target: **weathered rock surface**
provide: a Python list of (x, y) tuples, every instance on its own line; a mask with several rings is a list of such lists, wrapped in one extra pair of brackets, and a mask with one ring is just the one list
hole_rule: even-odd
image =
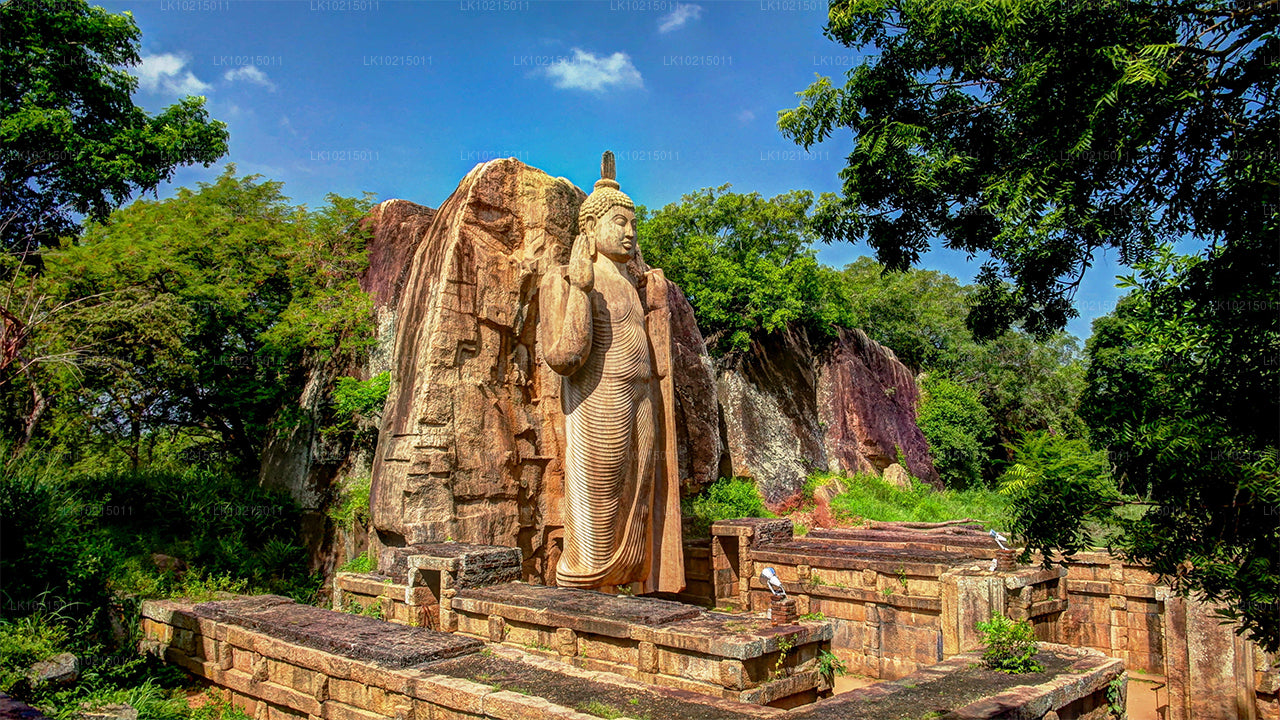
[(79, 678), (80, 670), (80, 664), (78, 659), (73, 653), (60, 653), (48, 659), (33, 664), (28, 671), (28, 678), (32, 686), (69, 684), (74, 682)]
[[(390, 546), (455, 541), (521, 547), (527, 580), (552, 582), (561, 528), (563, 423), (559, 400), (559, 380), (540, 359), (536, 342), (537, 290), (546, 270), (567, 262), (583, 192), (562, 178), (554, 178), (510, 158), (476, 166), (442, 205), (416, 247), (396, 318), (393, 377), (373, 469), (371, 509), (379, 543)], [(682, 480), (689, 491), (716, 475), (719, 439), (709, 363), (688, 304), (682, 297), (674, 301), (677, 411)]]
[(894, 486), (900, 489), (909, 489), (911, 485), (911, 479), (907, 470), (901, 465), (895, 462), (888, 466), (883, 472), (882, 479)]
[(837, 336), (816, 347), (802, 330), (788, 329), (753, 342), (749, 351), (722, 364), (718, 378), (718, 394), (724, 417), (728, 451), (734, 474), (754, 477), (767, 501), (776, 504), (799, 492), (805, 478), (813, 471), (883, 472), (902, 453), (912, 474), (926, 483), (939, 485), (926, 442), (915, 421), (919, 394), (912, 374), (890, 351), (858, 330), (841, 330)]

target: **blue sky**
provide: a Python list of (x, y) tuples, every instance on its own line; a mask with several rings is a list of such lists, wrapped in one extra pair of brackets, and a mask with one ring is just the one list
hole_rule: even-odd
[[(204, 95), (211, 116), (229, 124), (231, 153), (216, 167), (181, 168), (159, 195), (215, 177), (224, 163), (283, 182), (292, 200), (318, 206), (329, 191), (351, 196), (370, 191), (380, 200), (398, 197), (437, 207), (476, 163), (509, 155), (587, 189), (598, 176), (600, 152), (609, 148), (617, 154), (619, 182), (638, 203), (657, 208), (699, 188), (731, 183), (735, 190), (771, 196), (794, 189), (833, 192), (852, 140), (847, 131), (804, 153), (776, 129), (777, 112), (797, 105), (796, 94), (821, 74), (838, 81), (860, 60), (855, 51), (823, 38), (826, 0), (702, 0), (689, 4), (663, 0), (124, 0), (101, 3), (112, 12), (131, 11), (142, 31), (144, 63), (133, 70), (142, 83), (135, 101), (154, 113), (185, 94)], [(1114, 257), (1103, 257), (1088, 274), (1076, 299), (1081, 315), (1068, 329), (1084, 339), (1092, 318), (1110, 311), (1116, 298)], [(956, 252), (935, 249), (921, 264), (970, 282), (979, 264)], [(820, 247), (820, 260), (840, 267), (870, 249), (848, 243)]]

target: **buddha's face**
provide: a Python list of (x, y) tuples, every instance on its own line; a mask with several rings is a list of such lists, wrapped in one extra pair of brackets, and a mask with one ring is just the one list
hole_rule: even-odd
[(614, 206), (607, 211), (602, 218), (597, 221), (595, 229), (595, 236), (597, 252), (614, 261), (622, 263), (628, 262), (635, 257), (637, 250), (635, 214), (633, 210), (620, 206)]

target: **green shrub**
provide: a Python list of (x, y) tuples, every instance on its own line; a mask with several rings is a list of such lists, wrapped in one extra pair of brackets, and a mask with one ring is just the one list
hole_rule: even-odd
[(988, 463), (991, 439), (995, 428), (994, 423), (975, 390), (938, 375), (931, 374), (925, 377), (922, 385), (923, 395), (917, 422), (928, 443), (934, 465), (945, 485), (952, 488), (966, 488), (980, 485)]
[(1014, 674), (1042, 672), (1043, 668), (1033, 659), (1038, 651), (1034, 636), (1034, 629), (1028, 621), (1022, 620), (1014, 622), (1002, 615), (994, 614), (989, 621), (976, 623), (978, 630), (983, 633), (986, 646), (983, 655), (983, 662), (986, 667), (1002, 672)]
[(1041, 431), (1025, 433), (1017, 444), (1008, 446), (1013, 462), (1000, 478), (1001, 490), (1011, 501), (1011, 530), (1026, 540), (1023, 555), (1024, 562), (1034, 552), (1040, 552), (1050, 558), (1057, 548), (1067, 555), (1091, 547), (1095, 533), (1110, 525), (1114, 518), (1113, 507), (1119, 503), (1120, 495), (1111, 477), (1108, 458), (1104, 451), (1091, 449), (1087, 441)]
[(337, 569), (342, 572), (363, 573), (369, 573), (376, 569), (376, 562), (368, 551), (349, 560)]
[(65, 628), (55, 622), (45, 610), (14, 620), (0, 620), (0, 692), (13, 694), (18, 686), (26, 682), (26, 671), (32, 664), (49, 658), (61, 652), (69, 637)]
[(683, 502), (683, 513), (688, 522), (688, 530), (692, 536), (704, 536), (708, 534), (712, 523), (719, 520), (747, 517), (775, 517), (765, 506), (763, 499), (751, 478), (720, 478), (699, 495)]

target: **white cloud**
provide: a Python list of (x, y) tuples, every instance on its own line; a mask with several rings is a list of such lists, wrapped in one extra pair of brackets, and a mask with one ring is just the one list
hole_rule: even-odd
[(284, 115), (280, 117), (279, 126), (288, 132), (297, 138), (300, 135), (293, 125), (288, 115)]
[(556, 63), (545, 68), (546, 75), (550, 77), (557, 88), (593, 91), (601, 91), (611, 86), (624, 87), (642, 87), (643, 83), (641, 76), (628, 55), (618, 51), (607, 57), (601, 57), (574, 47), (572, 60)]
[(224, 74), (223, 79), (229, 82), (243, 81), (262, 86), (273, 92), (276, 90), (276, 86), (265, 73), (255, 66), (247, 65), (236, 69), (229, 70)]
[(753, 111), (744, 109), (740, 112), (736, 116), (739, 121), (743, 123), (747, 123), (755, 119), (756, 115)]
[(140, 63), (134, 70), (134, 75), (138, 78), (140, 87), (148, 92), (162, 92), (180, 95), (203, 94), (213, 87), (199, 80), (190, 70), (183, 72), (187, 61), (182, 57), (169, 53), (157, 55), (143, 56)]
[(703, 10), (702, 6), (695, 4), (683, 4), (677, 3), (673, 11), (659, 20), (658, 29), (660, 33), (667, 33), (679, 29), (691, 20), (699, 19)]

